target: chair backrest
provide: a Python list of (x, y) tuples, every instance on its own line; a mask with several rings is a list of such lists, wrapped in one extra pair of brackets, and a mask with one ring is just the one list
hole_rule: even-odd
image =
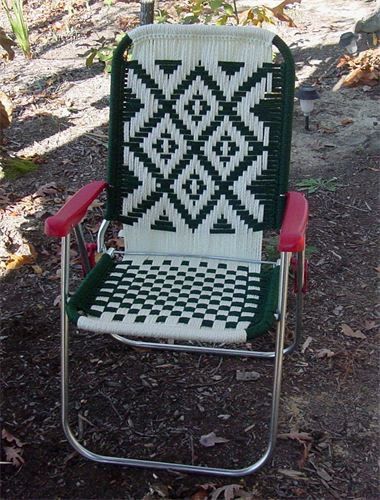
[[(115, 52), (112, 73), (109, 154), (109, 194), (106, 218), (124, 222), (128, 250), (260, 259), (262, 229), (279, 227), (282, 217), (289, 167), (294, 81), (294, 64), (288, 48), (279, 37), (264, 29), (249, 27), (233, 27), (169, 25), (150, 25), (137, 28), (128, 34)], [(273, 45), (277, 46), (283, 58), (282, 62), (273, 62)]]

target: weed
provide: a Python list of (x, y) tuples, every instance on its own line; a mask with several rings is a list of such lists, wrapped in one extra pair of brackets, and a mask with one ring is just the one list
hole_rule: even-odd
[(337, 188), (336, 182), (338, 178), (334, 177), (330, 179), (315, 178), (305, 179), (297, 183), (296, 185), (300, 190), (304, 190), (311, 194), (315, 193), (319, 190), (324, 191), (335, 192)]
[(29, 33), (27, 24), (24, 13), (22, 0), (1, 0), (1, 3), (5, 11), (12, 30), (16, 38), (17, 42), (23, 53), (27, 58), (31, 58), (31, 51), (29, 39)]

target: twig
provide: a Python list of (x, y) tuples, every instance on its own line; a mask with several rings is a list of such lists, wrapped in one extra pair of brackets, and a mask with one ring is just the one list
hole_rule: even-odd
[(235, 17), (237, 25), (239, 25), (239, 18), (238, 13), (236, 0), (233, 0), (233, 5)]
[(357, 209), (355, 210), (361, 211), (367, 213), (370, 211), (351, 205), (345, 204), (336, 200), (333, 200), (333, 202), (345, 207), (348, 208)]
[[(197, 384), (189, 385), (185, 386), (188, 388), (195, 388), (213, 386), (219, 384), (227, 380), (230, 377), (226, 376), (228, 377), (224, 377), (224, 378), (214, 382), (210, 383)], [(179, 383), (179, 385), (185, 385), (187, 384), (183, 384)]]
[(123, 420), (123, 418), (113, 403), (111, 398), (105, 393), (100, 390), (99, 393), (105, 397), (110, 403), (113, 409), (121, 421)]
[(190, 433), (189, 436), (189, 438), (191, 454), (191, 464), (194, 465), (195, 458), (194, 447), (193, 437)]
[(223, 361), (223, 358), (221, 358), (216, 368), (215, 368), (210, 372), (210, 376), (214, 375), (219, 369)]

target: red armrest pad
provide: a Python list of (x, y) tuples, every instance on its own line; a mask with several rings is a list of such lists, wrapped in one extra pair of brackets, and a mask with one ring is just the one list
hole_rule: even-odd
[(65, 204), (54, 216), (48, 217), (45, 221), (45, 233), (47, 236), (58, 237), (62, 237), (67, 236), (71, 229), (79, 223), (85, 216), (90, 205), (104, 189), (107, 185), (107, 183), (103, 181), (93, 181), (83, 187), (70, 198)]
[(285, 212), (282, 223), (278, 248), (279, 252), (299, 252), (305, 249), (305, 235), (308, 218), (308, 201), (302, 193), (292, 192), (286, 193), (286, 203)]

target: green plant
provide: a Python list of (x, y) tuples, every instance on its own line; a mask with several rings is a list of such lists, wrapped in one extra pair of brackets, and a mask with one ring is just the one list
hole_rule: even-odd
[[(272, 236), (268, 237), (263, 237), (263, 252), (266, 258), (270, 261), (276, 261), (279, 257), (279, 253), (277, 249), (278, 243), (278, 236)], [(305, 254), (306, 258), (309, 258), (318, 251), (318, 248), (312, 245), (307, 245), (305, 250)]]
[(116, 36), (114, 41), (105, 40), (104, 36), (94, 42), (98, 45), (95, 47), (91, 48), (80, 56), (86, 58), (86, 67), (91, 67), (96, 60), (104, 64), (104, 71), (108, 73), (111, 71), (113, 53), (117, 45), (124, 35), (125, 34), (121, 33)]
[(311, 194), (315, 193), (319, 190), (324, 191), (335, 192), (337, 187), (336, 182), (338, 178), (334, 177), (330, 179), (314, 178), (306, 179), (297, 183), (296, 185), (300, 190), (304, 190)]
[(7, 16), (13, 32), (16, 38), (17, 42), (23, 53), (27, 58), (31, 58), (31, 51), (29, 39), (29, 33), (27, 24), (24, 13), (22, 0), (1, 0), (1, 3), (5, 11)]
[(2, 155), (0, 158), (0, 180), (4, 179), (7, 180), (13, 180), (19, 177), (24, 175), (35, 171), (38, 169), (38, 165), (30, 159), (25, 158), (13, 157), (6, 155)]
[(161, 9), (156, 12), (156, 22), (179, 22), (183, 24), (189, 24), (200, 23), (207, 24), (214, 22), (218, 25), (225, 25), (231, 23), (237, 25), (252, 25), (261, 27), (265, 22), (273, 24), (278, 20), (288, 23), (290, 27), (295, 25), (293, 21), (284, 11), (285, 7), (289, 4), (297, 2), (301, 2), (301, 0), (285, 0), (281, 2), (276, 6), (271, 8), (263, 5), (251, 7), (241, 12), (238, 11), (237, 5), (237, 1), (227, 2), (224, 0), (188, 0), (183, 6), (175, 7), (178, 21), (172, 13), (172, 11)]
[(109, 7), (113, 5), (114, 4), (114, 0), (103, 0), (104, 4)]

